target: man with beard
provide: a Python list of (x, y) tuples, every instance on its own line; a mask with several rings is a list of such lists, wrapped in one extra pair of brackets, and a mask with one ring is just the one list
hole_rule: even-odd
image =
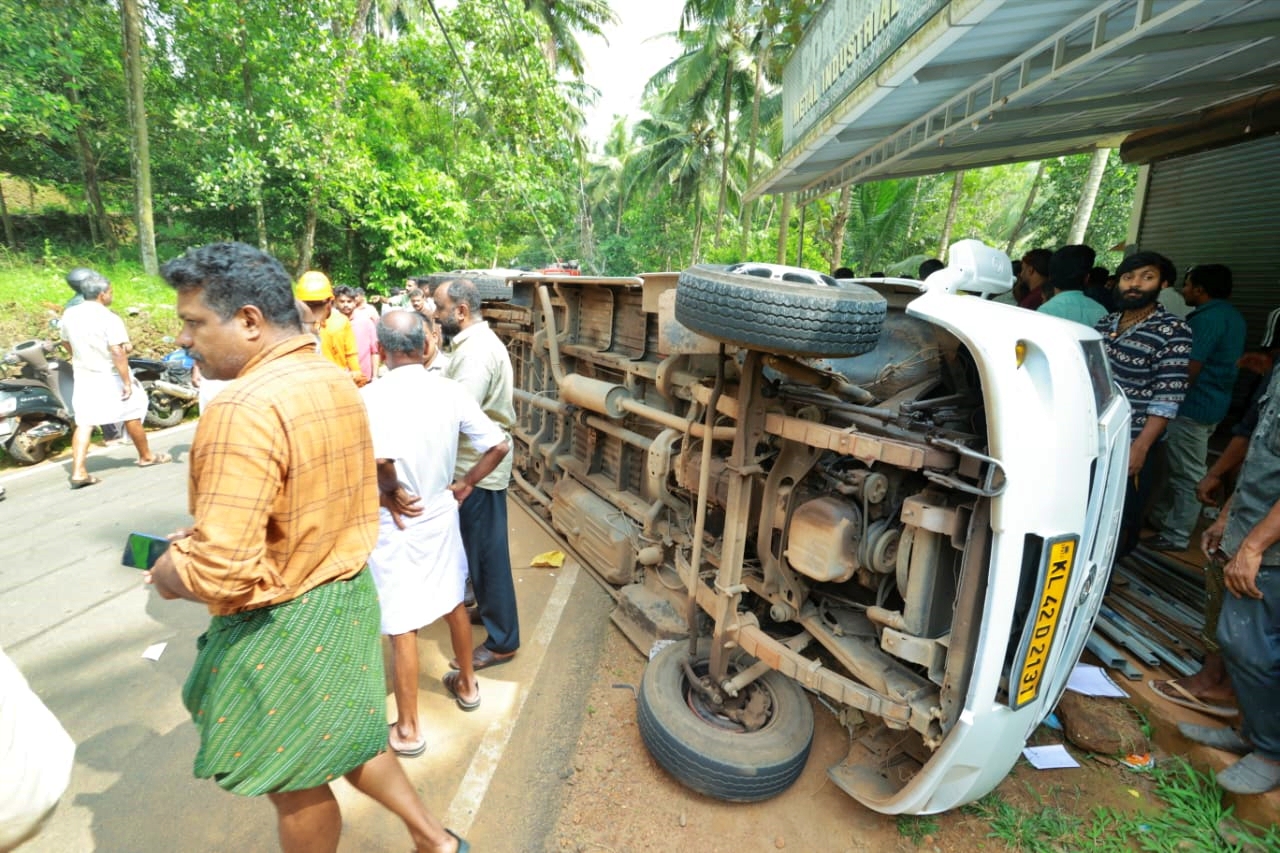
[(335, 306), (339, 312), (348, 319), (354, 335), (358, 362), (366, 383), (375, 378), (378, 370), (377, 328), (378, 318), (376, 311), (371, 318), (368, 313), (358, 312), (357, 290), (349, 286), (341, 285), (334, 288), (335, 298)]
[(1158, 304), (1159, 293), (1174, 282), (1177, 273), (1171, 261), (1156, 252), (1140, 251), (1124, 259), (1117, 269), (1116, 303), (1119, 310), (1102, 318), (1095, 327), (1103, 335), (1104, 347), (1115, 379), (1132, 406), (1128, 491), (1125, 501), (1116, 558), (1126, 555), (1137, 543), (1145, 504), (1150, 493), (1150, 452), (1163, 435), (1166, 426), (1176, 415), (1187, 389), (1191, 335), (1190, 326)]
[[(480, 481), (459, 508), (460, 527), (478, 611), (489, 637), (472, 654), (473, 668), (478, 670), (510, 661), (520, 645), (517, 605), (509, 554), (506, 496), (513, 463), (509, 454), (493, 472)], [(440, 284), (434, 291), (435, 317), (446, 340), (451, 340), (450, 362), (445, 375), (458, 382), (474, 397), (483, 411), (508, 437), (515, 422), (512, 367), (506, 348), (481, 315), (481, 300), (474, 284), (464, 278)], [(466, 442), (459, 445), (454, 477), (462, 479), (478, 459), (479, 453)], [(458, 669), (456, 660), (450, 666)]]

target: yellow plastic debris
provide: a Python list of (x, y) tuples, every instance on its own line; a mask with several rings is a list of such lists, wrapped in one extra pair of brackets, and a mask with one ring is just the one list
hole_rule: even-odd
[(532, 558), (529, 567), (555, 568), (559, 568), (563, 566), (565, 559), (565, 554), (559, 550), (553, 550), (538, 555)]

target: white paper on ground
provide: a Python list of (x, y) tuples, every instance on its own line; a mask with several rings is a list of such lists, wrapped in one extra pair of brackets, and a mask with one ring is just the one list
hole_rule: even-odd
[(158, 661), (165, 650), (167, 646), (167, 642), (160, 642), (150, 646), (143, 652), (142, 657), (149, 660)]
[(1067, 689), (1089, 696), (1126, 698), (1130, 695), (1112, 680), (1100, 666), (1078, 663), (1074, 668), (1067, 683)]
[(1055, 744), (1042, 746), (1028, 746), (1023, 749), (1023, 754), (1032, 766), (1039, 770), (1080, 767), (1079, 763), (1070, 755), (1062, 744)]

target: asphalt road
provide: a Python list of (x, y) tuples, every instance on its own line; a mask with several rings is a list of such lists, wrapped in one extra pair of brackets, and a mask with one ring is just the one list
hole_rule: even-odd
[[(0, 643), (78, 744), (72, 782), (51, 822), (23, 851), (265, 851), (277, 849), (273, 811), (267, 802), (236, 797), (191, 774), (198, 739), (179, 696), (208, 613), (196, 604), (160, 600), (119, 560), (129, 531), (164, 534), (187, 523), (186, 459), (194, 432), (192, 423), (151, 434), (152, 446), (174, 454), (176, 463), (139, 470), (132, 447), (94, 448), (87, 467), (103, 481), (81, 491), (68, 489), (69, 458), (0, 474), (9, 496), (0, 505), (4, 560), (0, 561)], [(525, 568), (532, 557), (556, 545), (515, 503), (510, 504), (511, 547), (521, 613), (522, 649), (513, 662), (481, 672), (482, 707), (472, 714), (459, 711), (439, 682), (451, 653), (443, 622), (420, 633), (420, 711), (429, 728), (427, 753), (401, 762), (430, 809), (482, 851), (546, 850), (559, 809), (559, 797), (585, 710), (584, 700), (608, 626), (609, 597), (571, 559), (559, 570)], [(335, 786), (344, 814), (343, 851), (407, 849), (408, 837), (396, 819), (340, 781)], [(144, 658), (144, 650), (165, 643), (158, 660)], [(388, 692), (389, 720), (395, 716)]]

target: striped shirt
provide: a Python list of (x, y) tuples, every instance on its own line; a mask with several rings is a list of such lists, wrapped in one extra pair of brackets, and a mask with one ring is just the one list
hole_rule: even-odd
[(357, 576), (377, 541), (378, 499), (371, 435), (365, 407), (349, 375), (316, 353), (313, 336), (300, 335), (281, 342), (254, 357), (202, 413), (190, 454), (189, 507), (194, 518), (193, 533), (169, 549), (183, 583), (218, 616), (284, 603), (324, 583)]
[(1114, 378), (1132, 406), (1131, 439), (1136, 438), (1150, 415), (1173, 420), (1186, 393), (1188, 382), (1188, 364), (1192, 340), (1190, 327), (1184, 321), (1157, 304), (1154, 311), (1140, 322), (1121, 333), (1116, 331), (1123, 312), (1108, 314), (1094, 326), (1103, 336), (1104, 346)]

